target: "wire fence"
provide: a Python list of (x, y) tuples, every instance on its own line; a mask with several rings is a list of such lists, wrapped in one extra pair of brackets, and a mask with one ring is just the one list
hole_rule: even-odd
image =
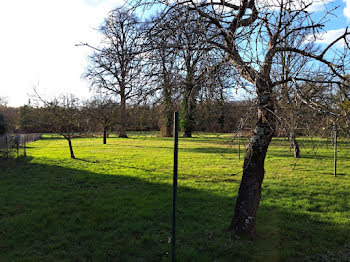
[(7, 158), (15, 156), (19, 157), (21, 154), (26, 155), (26, 144), (33, 142), (42, 138), (42, 134), (38, 133), (31, 133), (29, 134), (7, 134), (0, 136), (0, 159), (3, 158)]

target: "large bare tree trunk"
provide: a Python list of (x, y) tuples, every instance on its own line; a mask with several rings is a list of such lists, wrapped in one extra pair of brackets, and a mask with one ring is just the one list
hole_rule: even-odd
[(236, 203), (234, 216), (233, 216), (229, 230), (234, 232), (236, 234), (250, 237), (254, 239), (255, 237), (256, 216), (259, 203), (261, 196), (261, 188), (264, 176), (264, 160), (275, 129), (274, 104), (271, 95), (271, 89), (263, 84), (262, 81), (257, 83), (258, 95), (258, 120), (254, 132), (254, 134), (247, 148), (243, 166), (243, 174)]
[(67, 139), (68, 141), (70, 152), (71, 158), (74, 159), (75, 159), (75, 156), (73, 150), (72, 143), (70, 138)]
[(119, 137), (122, 138), (127, 138), (126, 131), (126, 98), (124, 92), (122, 92), (121, 97), (121, 104), (120, 117), (121, 117), (120, 121), (121, 123), (119, 133)]

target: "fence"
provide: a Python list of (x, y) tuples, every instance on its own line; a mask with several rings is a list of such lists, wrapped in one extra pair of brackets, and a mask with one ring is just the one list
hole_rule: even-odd
[(41, 138), (43, 134), (36, 133), (33, 133), (29, 134), (8, 134), (0, 136), (0, 158), (7, 158), (16, 153), (17, 157), (21, 154), (19, 152), (23, 150), (23, 154), (26, 155), (26, 144), (33, 142)]

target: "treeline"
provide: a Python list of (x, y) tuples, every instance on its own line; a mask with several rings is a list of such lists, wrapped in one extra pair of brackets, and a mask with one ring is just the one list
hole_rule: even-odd
[[(88, 136), (101, 134), (105, 131), (118, 131), (120, 124), (118, 120), (118, 115), (120, 115), (120, 104), (111, 100), (104, 101), (96, 99), (88, 101), (75, 101), (75, 111), (73, 115), (73, 108), (70, 109), (71, 116), (77, 119), (71, 127), (73, 132)], [(228, 102), (210, 101), (199, 101), (194, 116), (194, 131), (217, 132), (231, 132), (238, 130), (241, 118), (245, 115), (248, 107), (253, 107), (253, 103), (249, 101), (232, 101)], [(0, 111), (6, 124), (8, 133), (47, 133), (58, 132), (64, 128), (63, 126), (57, 127), (57, 117), (53, 115), (51, 106), (34, 106), (30, 104), (18, 108), (1, 106)], [(126, 106), (126, 119), (125, 123), (127, 131), (159, 131), (162, 126), (162, 108), (160, 104), (146, 105)], [(180, 110), (179, 102), (174, 106), (174, 110)], [(249, 121), (253, 121), (252, 117)], [(246, 125), (245, 129), (249, 128)]]

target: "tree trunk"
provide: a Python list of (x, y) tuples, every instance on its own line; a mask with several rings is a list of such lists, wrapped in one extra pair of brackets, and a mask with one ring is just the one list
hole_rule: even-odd
[(255, 239), (256, 216), (259, 203), (261, 196), (261, 188), (264, 176), (264, 162), (269, 144), (270, 144), (275, 129), (274, 104), (271, 95), (271, 88), (262, 81), (257, 82), (256, 86), (258, 94), (258, 120), (254, 132), (254, 134), (247, 148), (243, 166), (243, 174), (236, 203), (234, 215), (232, 219), (229, 231), (233, 231), (237, 235), (247, 236)]
[(180, 123), (181, 128), (184, 133), (184, 137), (192, 137), (192, 133), (194, 129), (194, 118), (193, 114), (195, 109), (195, 101), (193, 101), (195, 96), (191, 93), (194, 92), (193, 87), (193, 85), (189, 85), (191, 86), (186, 87), (183, 98), (181, 106), (181, 110)]
[(300, 158), (300, 149), (297, 141), (295, 137), (295, 133), (293, 132), (290, 134), (291, 148), (293, 148), (294, 152), (294, 158)]
[(104, 128), (103, 133), (103, 144), (106, 144), (107, 138), (107, 132), (106, 128)]
[(74, 159), (75, 159), (75, 158), (72, 145), (71, 139), (67, 139), (68, 141), (70, 152), (71, 158)]
[(163, 96), (162, 111), (161, 136), (164, 137), (172, 137), (172, 124), (173, 118), (171, 100), (171, 88), (169, 84), (164, 84), (163, 89)]
[(185, 87), (183, 98), (181, 105), (180, 116), (180, 125), (181, 129), (184, 133), (184, 137), (192, 137), (192, 133), (194, 129), (194, 112), (196, 105), (196, 101), (197, 93), (195, 89), (194, 80), (194, 64), (191, 65), (191, 55), (189, 52), (186, 58), (186, 76)]
[(121, 98), (121, 109), (120, 113), (121, 120), (120, 118), (121, 123), (119, 133), (119, 137), (122, 138), (127, 138), (126, 131), (126, 98), (124, 93), (122, 91)]
[(220, 132), (225, 132), (225, 114), (226, 116), (225, 109), (225, 103), (223, 90), (221, 88), (220, 93), (220, 98), (217, 103), (218, 103), (218, 107), (219, 111), (218, 121)]

